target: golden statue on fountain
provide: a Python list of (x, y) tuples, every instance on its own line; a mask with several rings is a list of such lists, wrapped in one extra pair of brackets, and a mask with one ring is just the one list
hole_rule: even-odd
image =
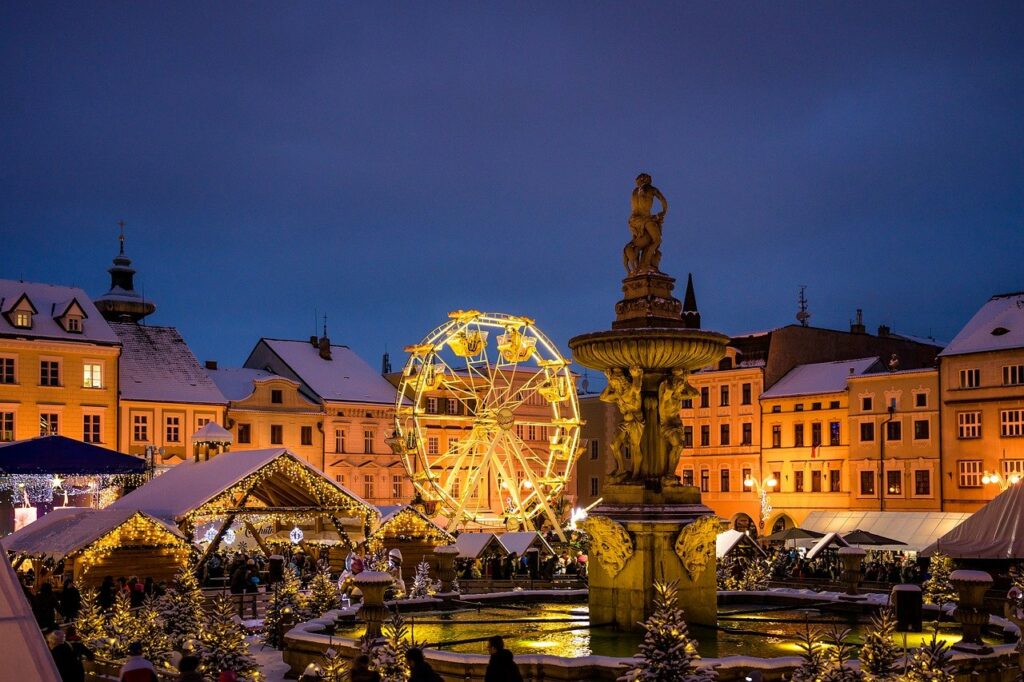
[[(625, 268), (629, 276), (644, 272), (659, 272), (661, 256), (662, 226), (669, 207), (663, 193), (651, 184), (652, 178), (648, 173), (642, 173), (636, 177), (636, 186), (631, 195), (631, 213), (628, 223), (633, 238), (625, 245), (623, 259)], [(661, 212), (652, 214), (654, 199), (658, 199), (661, 205)]]

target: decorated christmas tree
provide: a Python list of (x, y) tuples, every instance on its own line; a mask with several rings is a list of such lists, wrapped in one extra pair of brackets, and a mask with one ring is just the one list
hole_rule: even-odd
[(303, 621), (305, 601), (300, 592), (300, 583), (293, 571), (284, 570), (283, 580), (270, 588), (271, 596), (268, 603), (264, 619), (263, 636), (264, 642), (268, 645), (279, 649), (282, 643), (281, 639), (285, 633), (284, 623), (287, 619), (291, 623)]
[(900, 653), (893, 640), (896, 624), (895, 615), (891, 608), (883, 608), (879, 613), (872, 617), (870, 627), (865, 635), (859, 657), (864, 678), (867, 682), (890, 682), (898, 677), (896, 666)]
[(84, 589), (82, 593), (82, 602), (75, 625), (82, 641), (89, 649), (98, 651), (106, 649), (106, 619), (97, 602), (97, 592), (93, 589)]
[(951, 661), (951, 656), (947, 644), (937, 639), (937, 629), (930, 641), (914, 651), (901, 678), (901, 682), (954, 682), (955, 678)]
[(139, 640), (142, 644), (144, 656), (156, 666), (169, 662), (172, 650), (172, 643), (165, 631), (165, 625), (160, 613), (157, 599), (147, 595), (142, 605), (134, 614), (137, 624), (139, 635)]
[(131, 610), (130, 598), (127, 592), (120, 590), (117, 594), (106, 624), (106, 632), (108, 640), (103, 650), (104, 654), (115, 660), (126, 658), (129, 646), (132, 642), (141, 641), (142, 631), (138, 620)]
[(739, 580), (739, 585), (737, 589), (749, 591), (759, 591), (768, 589), (769, 583), (774, 566), (773, 562), (765, 556), (758, 554), (746, 562), (743, 566)]
[(738, 582), (735, 576), (737, 571), (737, 565), (735, 557), (730, 553), (718, 560), (716, 570), (716, 585), (718, 590), (723, 591), (730, 591), (738, 589)]
[(951, 558), (936, 551), (930, 558), (929, 568), (930, 578), (923, 583), (924, 603), (936, 604), (940, 605), (956, 601), (956, 592), (950, 580), (950, 575), (954, 569), (953, 562)]
[(340, 602), (339, 591), (336, 583), (331, 577), (328, 569), (317, 572), (310, 584), (310, 591), (307, 602), (308, 617), (315, 618), (322, 616), (326, 612), (339, 607)]
[(821, 633), (807, 624), (803, 633), (799, 636), (797, 644), (800, 650), (801, 664), (792, 674), (791, 682), (817, 682), (826, 671), (828, 667), (828, 663), (823, 646), (820, 641)]
[(190, 568), (185, 568), (177, 576), (171, 589), (160, 599), (159, 608), (166, 632), (170, 638), (172, 646), (177, 649), (181, 649), (186, 641), (197, 638), (200, 634), (204, 618), (203, 605), (203, 596), (198, 581)]
[(695, 665), (699, 659), (694, 642), (689, 636), (683, 612), (678, 606), (678, 583), (673, 581), (668, 583), (658, 582), (654, 585), (656, 593), (655, 612), (641, 625), (646, 632), (632, 668), (626, 673), (625, 678), (628, 682), (711, 682), (716, 676), (715, 670)]
[(844, 629), (836, 625), (830, 630), (826, 640), (827, 647), (825, 653), (826, 667), (818, 678), (818, 682), (860, 682), (863, 678), (860, 669), (846, 665), (854, 659), (854, 647), (849, 641), (850, 629)]
[(320, 678), (321, 682), (349, 682), (349, 678), (350, 665), (348, 660), (338, 654), (333, 648), (328, 648), (319, 664), (320, 670)]
[(235, 615), (235, 605), (229, 597), (222, 595), (214, 599), (213, 606), (203, 628), (199, 642), (204, 668), (207, 675), (216, 680), (220, 673), (227, 670), (233, 671), (240, 680), (258, 680), (260, 676), (258, 663), (250, 654), (243, 627)]
[(426, 561), (422, 561), (417, 565), (413, 582), (408, 595), (409, 598), (421, 598), (430, 596), (437, 592), (436, 586), (429, 576), (429, 565)]
[(411, 647), (418, 646), (410, 639), (409, 630), (401, 613), (396, 608), (388, 621), (384, 623), (382, 630), (383, 637), (376, 640), (368, 640), (365, 636), (361, 642), (361, 652), (367, 655), (370, 659), (370, 669), (378, 672), (381, 676), (381, 682), (405, 682), (408, 678), (409, 672), (404, 653)]

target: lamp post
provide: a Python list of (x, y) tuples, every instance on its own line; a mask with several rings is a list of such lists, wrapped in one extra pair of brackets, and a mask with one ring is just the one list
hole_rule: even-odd
[(760, 506), (759, 513), (759, 531), (763, 532), (765, 519), (772, 511), (768, 496), (770, 491), (778, 485), (778, 481), (771, 474), (762, 482), (757, 480), (752, 477), (748, 477), (743, 481), (743, 485), (759, 495)]
[(991, 472), (985, 471), (982, 477), (982, 483), (986, 485), (993, 484), (999, 485), (1001, 493), (1010, 487), (1017, 484), (1021, 479), (1021, 474), (1013, 473), (1004, 479), (998, 472)]

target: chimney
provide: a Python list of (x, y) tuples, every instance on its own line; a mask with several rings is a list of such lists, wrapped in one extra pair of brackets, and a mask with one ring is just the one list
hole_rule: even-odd
[(878, 337), (886, 337), (890, 336), (891, 331), (889, 326), (885, 325), (879, 325), (877, 333)]
[(850, 333), (858, 334), (862, 334), (866, 333), (866, 329), (863, 323), (863, 316), (862, 309), (858, 308), (856, 312), (855, 322), (851, 323), (850, 328)]
[(218, 366), (217, 361), (213, 360), (205, 360), (205, 368), (209, 370), (217, 370)]
[(310, 335), (309, 339), (310, 344), (315, 348), (317, 348), (319, 344), (318, 342), (318, 338), (316, 335)]
[(325, 360), (332, 360), (330, 341), (325, 335), (319, 339), (318, 349), (319, 347), (319, 356)]

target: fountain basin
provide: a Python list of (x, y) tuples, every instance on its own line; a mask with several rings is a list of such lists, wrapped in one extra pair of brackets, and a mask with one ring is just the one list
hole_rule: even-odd
[(615, 367), (625, 368), (633, 366), (643, 367), (647, 371), (666, 371), (678, 368), (694, 369), (706, 366), (719, 360), (724, 354), (729, 338), (719, 333), (694, 329), (656, 328), (638, 328), (636, 329), (610, 330), (590, 333), (574, 337), (568, 342), (575, 361), (591, 369), (606, 370)]

